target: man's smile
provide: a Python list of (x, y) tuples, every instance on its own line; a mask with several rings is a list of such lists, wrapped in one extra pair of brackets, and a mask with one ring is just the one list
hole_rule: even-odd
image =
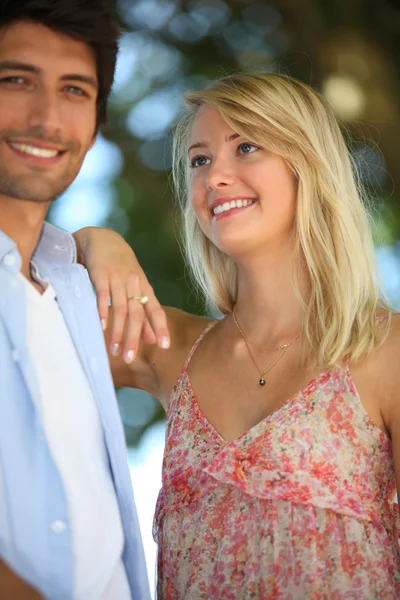
[(18, 142), (17, 141), (7, 140), (7, 144), (15, 154), (24, 159), (35, 164), (41, 164), (41, 165), (58, 163), (66, 151), (44, 143)]

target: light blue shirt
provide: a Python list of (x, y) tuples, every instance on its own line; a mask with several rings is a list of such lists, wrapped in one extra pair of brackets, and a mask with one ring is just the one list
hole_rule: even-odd
[[(34, 587), (48, 600), (73, 600), (74, 589), (72, 543), (66, 494), (59, 474), (47, 443), (38, 409), (39, 388), (34, 369), (26, 348), (26, 305), (24, 283), (17, 275), (21, 268), (21, 258), (15, 243), (0, 230), (0, 556), (17, 574)], [(58, 303), (68, 327), (94, 395), (103, 429), (105, 446), (109, 456), (110, 472), (115, 488), (125, 536), (123, 559), (133, 600), (149, 600), (150, 596), (145, 561), (127, 461), (125, 441), (93, 290), (85, 269), (76, 263), (76, 250), (72, 235), (46, 223), (38, 246), (32, 259), (43, 278), (49, 280), (56, 291)], [(57, 352), (56, 338), (53, 352)]]

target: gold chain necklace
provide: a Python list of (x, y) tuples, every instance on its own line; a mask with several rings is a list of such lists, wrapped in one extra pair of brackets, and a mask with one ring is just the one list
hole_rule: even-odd
[(238, 322), (235, 311), (235, 306), (232, 312), (234, 321), (246, 345), (249, 354), (260, 375), (259, 384), (260, 386), (264, 386), (266, 382), (264, 378), (266, 374), (270, 372), (283, 356), (287, 350), (300, 336), (301, 332), (298, 333), (289, 343), (278, 346), (277, 349), (281, 351), (280, 355), (276, 358), (274, 362), (265, 370), (261, 370), (251, 350), (247, 337), (241, 328)]

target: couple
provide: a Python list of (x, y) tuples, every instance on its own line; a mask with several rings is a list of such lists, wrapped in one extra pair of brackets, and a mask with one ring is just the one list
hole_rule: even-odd
[[(301, 83), (275, 74), (228, 77), (187, 98), (187, 111), (175, 131), (174, 173), (177, 192), (182, 202), (187, 258), (196, 281), (220, 319), (207, 319), (160, 307), (132, 251), (115, 232), (87, 227), (71, 236), (43, 222), (49, 205), (74, 180), (104, 118), (116, 60), (118, 30), (98, 0), (10, 0), (1, 6), (0, 24), (0, 599), (117, 600), (149, 598), (146, 571), (113, 383), (153, 392), (167, 410), (167, 433), (162, 486), (156, 509), (153, 532), (159, 547), (157, 597), (170, 600), (400, 598), (399, 525), (394, 496), (400, 476), (400, 371), (397, 366), (400, 337), (400, 320), (378, 296), (373, 269), (373, 249), (368, 224), (344, 141), (332, 112), (320, 96)], [(85, 271), (77, 262), (87, 267), (97, 292), (98, 310)]]

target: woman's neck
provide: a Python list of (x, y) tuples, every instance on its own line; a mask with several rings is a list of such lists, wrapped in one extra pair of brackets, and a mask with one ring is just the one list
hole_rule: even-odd
[[(252, 342), (262, 344), (268, 339), (280, 342), (284, 337), (284, 341), (294, 336), (302, 329), (303, 321), (303, 309), (293, 287), (293, 260), (287, 256), (281, 255), (275, 255), (275, 257), (262, 258), (238, 264), (238, 294), (235, 312), (240, 325)], [(307, 294), (309, 283), (305, 268), (298, 267), (299, 292), (303, 297)]]

